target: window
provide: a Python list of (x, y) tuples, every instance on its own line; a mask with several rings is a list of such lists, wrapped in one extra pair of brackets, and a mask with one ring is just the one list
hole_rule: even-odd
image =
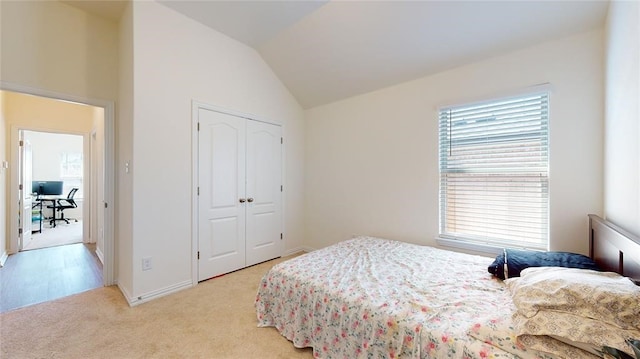
[(480, 103), (442, 108), (439, 112), (440, 197), (440, 238), (442, 242), (458, 246), (485, 247), (516, 247), (546, 250), (548, 246), (548, 195), (549, 191), (548, 164), (548, 93), (537, 93)]
[(64, 182), (63, 194), (67, 195), (72, 188), (80, 188), (76, 194), (76, 198), (83, 198), (83, 154), (78, 152), (64, 152), (60, 154), (60, 177)]

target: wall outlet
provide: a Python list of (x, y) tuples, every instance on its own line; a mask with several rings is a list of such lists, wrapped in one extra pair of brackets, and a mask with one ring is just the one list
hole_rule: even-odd
[(146, 257), (142, 258), (142, 270), (144, 271), (153, 269), (152, 268), (152, 258), (150, 257)]

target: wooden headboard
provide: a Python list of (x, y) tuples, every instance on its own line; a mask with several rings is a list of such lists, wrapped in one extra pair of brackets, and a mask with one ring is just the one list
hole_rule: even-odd
[(603, 219), (593, 214), (589, 214), (590, 232), (590, 256), (603, 270), (615, 272), (619, 273), (634, 280), (640, 285), (640, 237), (634, 235), (628, 232), (614, 224)]

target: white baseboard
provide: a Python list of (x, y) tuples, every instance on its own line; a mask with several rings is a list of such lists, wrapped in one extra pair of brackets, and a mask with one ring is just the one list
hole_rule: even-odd
[(96, 251), (95, 252), (98, 258), (103, 265), (104, 265), (104, 255), (101, 249), (102, 248), (96, 247)]
[(301, 246), (301, 247), (294, 248), (286, 251), (283, 253), (283, 257), (292, 255), (300, 253), (307, 253), (316, 250), (310, 247)]
[(8, 254), (5, 249), (2, 254), (1, 256), (0, 254), (0, 267), (2, 267), (4, 266), (6, 261), (8, 258)]
[(157, 290), (135, 297), (131, 295), (122, 287), (118, 283), (118, 287), (123, 294), (128, 303), (132, 307), (170, 294), (175, 293), (179, 291), (193, 287), (192, 281), (188, 280)]

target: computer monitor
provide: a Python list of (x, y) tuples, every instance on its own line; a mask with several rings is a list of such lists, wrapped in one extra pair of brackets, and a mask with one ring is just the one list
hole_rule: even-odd
[(36, 193), (38, 195), (63, 195), (63, 181), (32, 181), (32, 193)]
[(35, 194), (39, 194), (43, 191), (42, 190), (41, 186), (43, 186), (43, 182), (41, 181), (33, 181), (32, 184), (32, 189), (31, 193)]

